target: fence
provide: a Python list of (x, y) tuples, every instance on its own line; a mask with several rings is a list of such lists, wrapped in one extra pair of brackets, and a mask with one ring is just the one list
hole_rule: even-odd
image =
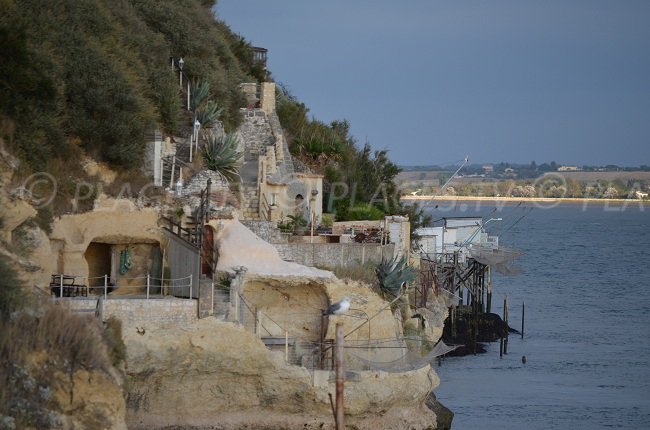
[[(418, 369), (433, 363), (436, 358), (454, 350), (455, 346), (447, 346), (442, 341), (432, 342), (421, 336), (397, 336), (375, 339), (371, 339), (370, 322), (372, 318), (360, 310), (351, 309), (349, 312), (338, 317), (356, 318), (361, 322), (346, 334), (346, 369), (351, 371), (372, 370), (380, 370), (388, 372), (403, 372)], [(287, 363), (304, 367), (312, 372), (316, 370), (334, 370), (334, 339), (325, 339), (328, 322), (326, 316), (322, 316), (320, 340), (314, 340), (275, 321), (271, 316), (246, 302), (243, 296), (238, 295), (239, 302), (237, 320), (246, 331), (256, 334), (270, 350), (282, 355)], [(347, 337), (361, 329), (364, 334), (367, 326), (368, 339), (353, 339)]]
[[(147, 276), (120, 279), (130, 282), (137, 281), (135, 284), (115, 286), (110, 280), (109, 275), (97, 277), (89, 277), (60, 274), (53, 274), (50, 286), (50, 291), (55, 298), (74, 297), (102, 296), (106, 300), (114, 290), (134, 290), (145, 294), (128, 296), (119, 294), (119, 298), (158, 298), (166, 296), (187, 297), (192, 299), (192, 291), (193, 275), (175, 279), (165, 279), (153, 277), (148, 274)], [(189, 288), (189, 296), (179, 293), (187, 290)]]

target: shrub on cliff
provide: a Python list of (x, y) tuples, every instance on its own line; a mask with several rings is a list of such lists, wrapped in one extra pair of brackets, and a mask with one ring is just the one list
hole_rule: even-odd
[(18, 277), (17, 273), (10, 265), (9, 261), (4, 256), (0, 256), (0, 322), (4, 322), (8, 321), (12, 313), (19, 309), (24, 305), (26, 298), (22, 287), (22, 283)]
[(156, 0), (63, 0), (47, 4), (47, 9), (39, 0), (0, 0), (0, 58), (0, 115), (15, 123), (14, 150), (35, 170), (43, 170), (51, 157), (70, 158), (70, 153), (78, 143), (91, 154), (115, 166), (136, 167), (141, 165), (146, 131), (157, 127), (171, 133), (177, 131), (182, 101), (177, 76), (170, 67), (170, 58), (185, 58), (185, 74), (210, 83), (215, 99), (223, 109), (222, 120), (227, 129), (236, 127), (242, 119), (238, 109), (246, 103), (238, 88), (240, 82), (253, 80), (256, 70), (250, 45), (213, 16), (210, 1), (161, 2)]

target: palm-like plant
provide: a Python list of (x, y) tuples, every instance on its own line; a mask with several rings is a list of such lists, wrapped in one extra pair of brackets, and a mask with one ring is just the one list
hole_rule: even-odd
[(210, 91), (209, 84), (207, 81), (201, 81), (197, 82), (195, 81), (192, 86), (192, 90), (190, 100), (190, 107), (191, 111), (196, 112), (208, 100)]
[(199, 122), (203, 128), (211, 128), (214, 126), (222, 112), (222, 108), (215, 102), (211, 100), (209, 100), (203, 104), (204, 105), (199, 106), (195, 112), (195, 117)]
[(380, 291), (384, 294), (389, 294), (394, 297), (398, 297), (400, 294), (400, 290), (401, 286), (404, 282), (409, 283), (416, 279), (416, 272), (412, 267), (407, 265), (406, 259), (405, 255), (400, 258), (396, 256), (390, 259), (383, 259), (377, 266), (375, 270), (379, 285)]
[(244, 153), (238, 151), (239, 142), (236, 136), (231, 134), (218, 136), (210, 132), (206, 138), (206, 144), (202, 150), (203, 160), (208, 169), (216, 172), (229, 181), (232, 181), (239, 176), (238, 171), (237, 164)]

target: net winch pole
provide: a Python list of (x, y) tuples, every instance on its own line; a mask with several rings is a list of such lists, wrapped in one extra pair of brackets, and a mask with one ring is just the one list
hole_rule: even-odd
[(336, 430), (345, 430), (344, 421), (344, 372), (343, 365), (344, 339), (343, 324), (339, 321), (336, 325), (336, 344), (335, 348), (336, 360), (336, 402), (335, 406), (336, 412)]

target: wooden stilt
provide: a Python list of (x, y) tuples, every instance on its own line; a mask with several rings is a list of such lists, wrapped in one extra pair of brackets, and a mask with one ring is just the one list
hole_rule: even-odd
[(345, 430), (344, 421), (344, 373), (343, 362), (344, 340), (343, 323), (337, 323), (336, 328), (336, 400), (336, 430)]
[(507, 354), (507, 347), (509, 331), (509, 328), (507, 320), (507, 294), (504, 299), (503, 318), (504, 319), (502, 319), (504, 323), (506, 328), (506, 332), (504, 338), (504, 354)]
[(522, 339), (524, 338), (524, 334), (525, 316), (525, 302), (526, 301), (522, 302), (522, 310), (521, 329), (521, 337)]

